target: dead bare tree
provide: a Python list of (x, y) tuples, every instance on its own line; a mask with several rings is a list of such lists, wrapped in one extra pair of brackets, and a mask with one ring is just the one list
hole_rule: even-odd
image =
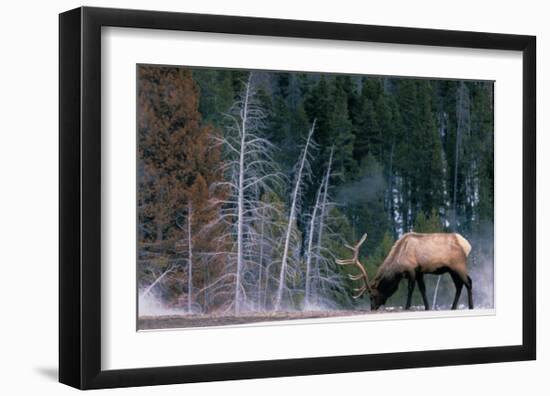
[(275, 299), (274, 309), (279, 310), (281, 306), (283, 294), (286, 286), (285, 282), (287, 276), (289, 256), (292, 234), (297, 216), (298, 208), (304, 180), (304, 174), (309, 171), (309, 159), (311, 147), (316, 147), (312, 137), (315, 130), (316, 121), (314, 120), (310, 129), (304, 146), (301, 153), (296, 172), (291, 198), (286, 232), (285, 235), (283, 251), (279, 274), (278, 286)]
[(305, 275), (304, 300), (304, 308), (309, 310), (310, 306), (311, 285), (312, 277), (312, 262), (312, 258), (314, 253), (313, 248), (313, 243), (315, 230), (315, 226), (317, 223), (317, 214), (320, 204), (320, 199), (322, 190), (323, 190), (325, 178), (324, 178), (317, 192), (316, 196), (316, 200), (310, 217), (308, 230), (307, 235), (307, 245), (305, 253), (305, 262), (306, 266)]
[(240, 97), (227, 115), (229, 122), (223, 137), (217, 137), (217, 141), (224, 148), (225, 158), (222, 171), (226, 174), (226, 180), (214, 184), (214, 188), (226, 189), (228, 197), (220, 202), (223, 206), (219, 221), (225, 222), (229, 231), (223, 237), (232, 240), (231, 249), (226, 252), (228, 259), (228, 270), (225, 275), (232, 278), (234, 294), (232, 306), (235, 314), (240, 314), (243, 305), (251, 305), (247, 296), (252, 285), (244, 283), (245, 273), (256, 265), (259, 231), (255, 226), (260, 223), (262, 203), (261, 192), (272, 191), (272, 186), (280, 182), (281, 176), (272, 155), (275, 146), (261, 134), (265, 126), (264, 120), (266, 116), (256, 97), (256, 92), (253, 82), (253, 75), (251, 72)]

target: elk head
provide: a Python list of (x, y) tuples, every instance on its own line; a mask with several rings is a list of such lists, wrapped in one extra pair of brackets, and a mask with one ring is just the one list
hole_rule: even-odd
[(362, 286), (353, 290), (357, 293), (351, 297), (355, 299), (359, 298), (366, 292), (368, 292), (371, 299), (371, 303), (372, 305), (373, 296), (377, 295), (376, 291), (374, 291), (369, 282), (368, 275), (364, 267), (359, 260), (359, 250), (361, 246), (367, 239), (367, 234), (365, 233), (355, 246), (351, 246), (346, 244), (344, 245), (353, 252), (353, 257), (350, 259), (337, 259), (335, 260), (338, 265), (354, 265), (361, 272), (357, 275), (348, 275), (351, 280), (355, 281), (362, 280)]

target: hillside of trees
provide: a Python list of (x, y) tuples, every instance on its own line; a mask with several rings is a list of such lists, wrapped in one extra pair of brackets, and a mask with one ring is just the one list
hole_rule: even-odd
[[(371, 279), (393, 244), (404, 232), (460, 232), (473, 246), (469, 259), (476, 306), (493, 307), (493, 82), (323, 74), (179, 68), (142, 65), (138, 67), (138, 287), (141, 304), (150, 298), (182, 313), (243, 315), (250, 312), (369, 309), (368, 295), (354, 301), (351, 297), (358, 284), (347, 277), (357, 270), (335, 264), (335, 259), (351, 256), (344, 244), (354, 244), (366, 231), (368, 238), (361, 248), (361, 260)], [(428, 297), (435, 307), (448, 309), (455, 289), (448, 275), (426, 277)], [(386, 307), (405, 305), (405, 281), (397, 293), (386, 302)], [(420, 304), (420, 294), (415, 291), (413, 304)]]

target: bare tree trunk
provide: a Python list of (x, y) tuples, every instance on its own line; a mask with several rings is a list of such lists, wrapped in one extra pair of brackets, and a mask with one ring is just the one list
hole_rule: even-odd
[(259, 269), (258, 279), (257, 294), (257, 304), (258, 310), (261, 310), (262, 301), (261, 297), (262, 291), (262, 286), (263, 264), (264, 249), (265, 223), (265, 219), (263, 214), (261, 218), (260, 235), (260, 240), (259, 238), (260, 243), (259, 262), (258, 261)]
[(320, 197), (324, 183), (324, 179), (321, 184), (317, 193), (316, 198), (315, 204), (311, 215), (310, 224), (308, 234), (308, 241), (306, 255), (306, 264), (305, 283), (304, 302), (304, 306), (307, 310), (310, 304), (311, 282), (311, 261), (313, 250), (313, 237), (315, 228), (315, 224), (317, 212), (319, 205)]
[(266, 267), (265, 275), (264, 292), (262, 304), (263, 309), (266, 309), (267, 307), (267, 299), (269, 287), (270, 271), (270, 267), (268, 264)]
[(453, 232), (457, 227), (457, 218), (456, 207), (457, 199), (458, 177), (459, 149), (460, 143), (460, 136), (462, 128), (462, 118), (460, 113), (462, 108), (463, 96), (463, 82), (461, 82), (459, 92), (459, 99), (457, 113), (457, 126), (455, 144), (455, 158), (453, 190), (453, 223), (452, 221)]
[(193, 261), (193, 255), (192, 232), (192, 205), (189, 200), (188, 207), (187, 232), (188, 236), (188, 313), (192, 313), (192, 301), (193, 283), (192, 279)]
[(239, 163), (238, 197), (237, 222), (237, 263), (235, 287), (235, 314), (239, 315), (240, 309), (240, 291), (241, 285), (240, 281), (243, 264), (243, 233), (244, 199), (244, 178), (245, 168), (244, 159), (246, 151), (246, 131), (247, 111), (250, 88), (250, 75), (246, 86), (246, 90), (243, 107), (241, 111), (241, 139)]
[(326, 214), (326, 208), (328, 197), (328, 191), (330, 182), (332, 163), (333, 159), (334, 147), (333, 145), (331, 148), (324, 186), (323, 195), (321, 206), (321, 210), (319, 222), (319, 229), (317, 242), (316, 253), (316, 267), (319, 268), (319, 259), (321, 255), (322, 240), (324, 228), (324, 222)]
[(396, 228), (394, 200), (393, 185), (393, 163), (394, 155), (395, 141), (395, 137), (392, 143), (390, 154), (389, 169), (389, 178), (388, 182), (389, 194), (389, 200), (390, 218), (392, 230), (392, 236), (395, 240), (397, 236)]
[[(275, 146), (260, 134), (264, 128), (266, 115), (255, 95), (251, 72), (240, 96), (234, 103), (226, 115), (228, 122), (224, 134), (212, 137), (225, 151), (226, 159), (220, 168), (226, 178), (213, 184), (212, 188), (222, 188), (227, 197), (218, 201), (222, 206), (220, 216), (215, 222), (228, 227), (226, 250), (225, 274), (221, 277), (228, 282), (215, 288), (209, 287), (211, 299), (217, 298), (215, 294), (227, 301), (228, 294), (235, 298), (227, 306), (227, 311), (231, 310), (234, 315), (240, 315), (245, 308), (253, 308), (254, 302), (250, 297), (255, 295), (258, 289), (254, 280), (258, 275), (254, 260), (257, 260), (259, 233), (257, 229), (261, 220), (261, 212), (265, 205), (261, 200), (261, 193), (270, 192), (282, 182), (279, 169), (271, 154)], [(261, 243), (270, 245), (275, 242), (265, 238)], [(210, 285), (218, 285), (217, 280)]]
[(302, 176), (307, 158), (308, 150), (315, 127), (315, 119), (309, 132), (305, 147), (304, 148), (301, 159), (292, 196), (290, 210), (287, 227), (279, 277), (279, 282), (276, 297), (274, 308), (275, 310), (279, 310), (281, 305), (282, 297), (285, 286), (285, 281), (287, 268), (287, 264), (292, 228), (294, 224), (296, 216), (296, 209), (298, 197), (302, 180)]

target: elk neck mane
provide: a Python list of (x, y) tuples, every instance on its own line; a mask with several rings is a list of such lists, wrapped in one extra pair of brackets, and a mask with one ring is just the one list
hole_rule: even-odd
[(411, 233), (406, 233), (396, 242), (394, 243), (387, 256), (379, 268), (374, 279), (374, 284), (378, 285), (383, 278), (392, 278), (396, 275), (393, 267), (396, 262), (395, 258), (397, 254), (403, 254), (407, 246), (409, 236), (417, 235), (419, 236), (423, 234)]

